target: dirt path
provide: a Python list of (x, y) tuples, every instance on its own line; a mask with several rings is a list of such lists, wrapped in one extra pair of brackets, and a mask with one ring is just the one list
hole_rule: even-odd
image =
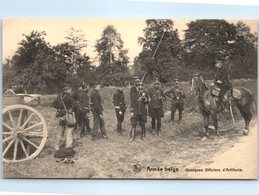
[[(237, 143), (236, 143), (229, 149), (221, 154), (217, 155), (212, 159), (213, 163), (190, 164), (188, 167), (190, 169), (203, 169), (203, 172), (189, 172), (187, 177), (192, 178), (202, 178), (207, 179), (205, 178), (215, 179), (219, 178), (228, 179), (256, 179), (257, 177), (257, 124), (255, 124), (255, 121), (252, 121), (252, 127), (248, 136), (244, 136), (239, 138)], [(240, 122), (234, 129), (242, 129)]]

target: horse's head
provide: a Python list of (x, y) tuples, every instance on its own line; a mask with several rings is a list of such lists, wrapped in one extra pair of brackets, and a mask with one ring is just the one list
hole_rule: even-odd
[(198, 95), (201, 91), (201, 87), (205, 87), (203, 86), (207, 87), (206, 86), (202, 77), (200, 76), (196, 76), (196, 75), (192, 77), (191, 84), (191, 94), (193, 94)]

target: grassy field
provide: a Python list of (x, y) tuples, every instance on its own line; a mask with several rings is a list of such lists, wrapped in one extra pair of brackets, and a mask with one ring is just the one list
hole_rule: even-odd
[[(162, 131), (160, 136), (154, 136), (149, 133), (151, 129), (150, 119), (148, 117), (146, 141), (142, 141), (138, 135), (134, 142), (129, 142), (129, 133), (131, 126), (129, 119), (130, 115), (129, 110), (127, 110), (123, 126), (124, 130), (122, 136), (117, 135), (115, 131), (116, 127), (116, 120), (115, 113), (112, 106), (112, 96), (115, 88), (103, 88), (101, 92), (103, 99), (105, 111), (104, 116), (106, 123), (107, 134), (109, 138), (108, 140), (100, 139), (93, 142), (90, 135), (79, 139), (78, 132), (75, 132), (74, 148), (76, 152), (74, 164), (57, 163), (53, 155), (53, 147), (58, 126), (55, 116), (55, 109), (51, 108), (51, 103), (56, 95), (43, 96), (40, 105), (35, 108), (45, 117), (49, 133), (47, 142), (42, 152), (36, 159), (25, 162), (4, 164), (3, 169), (3, 176), (6, 178), (186, 178), (187, 174), (183, 171), (189, 164), (198, 163), (208, 164), (213, 163), (213, 158), (234, 146), (243, 135), (242, 134), (244, 123), (236, 111), (236, 118), (239, 120), (236, 127), (233, 126), (228, 114), (218, 116), (220, 120), (219, 126), (221, 137), (217, 137), (213, 135), (208, 139), (202, 141), (202, 135), (204, 131), (202, 116), (198, 113), (189, 111), (194, 104), (194, 99), (190, 94), (190, 83), (181, 83), (186, 92), (187, 98), (182, 122), (170, 123), (170, 102), (168, 101), (164, 104), (165, 112), (165, 116), (162, 121)], [(234, 86), (244, 86), (252, 90), (257, 97), (257, 80), (239, 80), (234, 82)], [(171, 172), (147, 171), (147, 167), (166, 167), (177, 167), (180, 172)], [(133, 171), (133, 165), (140, 164), (142, 167), (142, 171), (138, 173)], [(125, 88), (126, 101), (129, 102), (129, 89)], [(256, 123), (255, 118), (251, 125), (253, 127)], [(92, 116), (90, 116), (91, 125), (92, 127)]]

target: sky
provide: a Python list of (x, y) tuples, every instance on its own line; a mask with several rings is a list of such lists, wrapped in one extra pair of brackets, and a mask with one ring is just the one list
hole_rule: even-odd
[[(3, 20), (3, 61), (8, 57), (12, 57), (17, 49), (18, 48), (18, 44), (23, 38), (23, 34), (29, 34), (32, 30), (41, 31), (45, 31), (47, 35), (46, 36), (45, 40), (53, 46), (66, 41), (65, 36), (69, 35), (68, 34), (68, 30), (73, 27), (74, 29), (81, 30), (85, 37), (87, 41), (87, 47), (84, 52), (86, 52), (94, 62), (96, 55), (94, 46), (97, 40), (101, 38), (101, 34), (104, 29), (107, 25), (113, 25), (121, 35), (121, 37), (124, 42), (124, 48), (128, 50), (128, 56), (130, 59), (130, 64), (132, 64), (134, 59), (138, 54), (141, 50), (141, 46), (138, 43), (138, 37), (143, 37), (143, 29), (146, 27), (144, 19), (140, 20), (126, 19), (80, 19), (43, 19), (39, 20), (27, 19), (10, 19), (8, 20)], [(184, 32), (187, 28), (187, 24), (193, 20), (187, 19), (176, 19), (178, 20), (173, 20), (175, 28), (178, 29), (180, 39), (184, 39)], [(251, 28), (251, 32), (257, 32), (257, 20), (241, 20)], [(238, 20), (226, 20), (232, 23), (237, 23)]]

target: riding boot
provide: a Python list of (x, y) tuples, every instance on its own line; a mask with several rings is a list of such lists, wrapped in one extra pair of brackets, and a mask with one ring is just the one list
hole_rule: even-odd
[(118, 132), (121, 136), (122, 132), (122, 121), (118, 121)]
[(182, 111), (179, 111), (179, 121), (183, 120), (182, 119)]
[(161, 118), (157, 118), (157, 135), (159, 136), (160, 135), (161, 127)]
[(142, 132), (141, 133), (141, 139), (144, 140), (145, 140), (146, 132), (145, 125), (142, 125), (141, 128)]

